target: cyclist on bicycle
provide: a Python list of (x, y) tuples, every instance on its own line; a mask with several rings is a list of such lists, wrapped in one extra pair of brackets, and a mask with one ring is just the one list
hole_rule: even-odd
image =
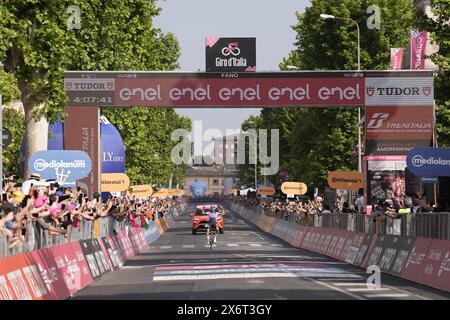
[[(218, 232), (217, 221), (217, 216), (219, 212), (218, 208), (213, 208), (212, 210), (208, 212), (209, 218), (208, 222), (207, 235), (207, 244), (211, 243), (210, 242), (210, 233), (212, 229), (216, 230), (215, 234), (216, 236)], [(214, 236), (214, 243), (216, 242), (216, 238)]]

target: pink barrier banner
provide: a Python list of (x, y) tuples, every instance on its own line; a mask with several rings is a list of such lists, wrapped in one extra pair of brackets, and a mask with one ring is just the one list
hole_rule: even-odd
[(99, 236), (97, 239), (99, 244), (101, 248), (106, 261), (109, 267), (110, 271), (114, 270), (115, 269), (113, 264), (112, 263), (111, 258), (101, 238)]
[(413, 281), (417, 281), (423, 283), (423, 281), (418, 280), (422, 276), (421, 272), (423, 272), (424, 268), (424, 264), (427, 253), (434, 239), (429, 238), (425, 238), (419, 237), (415, 239), (414, 246), (410, 253), (410, 254), (403, 270), (400, 276), (405, 279)]
[(46, 299), (57, 300), (62, 300), (68, 297), (72, 293), (69, 289), (64, 279), (65, 279), (64, 274), (61, 269), (57, 267), (51, 248), (45, 248), (32, 252), (31, 255), (41, 275), (46, 287), (46, 289), (49, 293)]
[(120, 268), (124, 263), (125, 261), (125, 257), (118, 246), (117, 247), (117, 242), (115, 239), (115, 237), (112, 237), (108, 235), (107, 237), (106, 235), (106, 240), (107, 240), (111, 248), (112, 254), (113, 255), (116, 257), (116, 260)]
[(378, 236), (376, 235), (374, 235), (370, 243), (366, 252), (363, 260), (361, 266), (363, 268), (367, 268), (369, 259), (376, 244), (378, 239)]
[(356, 258), (363, 242), (365, 233), (360, 232), (355, 234), (349, 249), (348, 248), (347, 254), (345, 258), (345, 262), (352, 264), (354, 264)]
[(427, 285), (441, 289), (446, 291), (450, 291), (450, 240), (441, 240), (433, 239), (424, 260), (420, 265), (415, 281)]
[(351, 249), (351, 244), (352, 246), (353, 241), (357, 234), (357, 232), (351, 231), (346, 231), (344, 245), (341, 251), (337, 256), (337, 259), (341, 261), (345, 261), (347, 256), (349, 253)]
[(40, 300), (50, 298), (50, 292), (46, 287), (41, 275), (36, 265), (33, 263), (32, 258), (29, 254), (19, 254), (17, 255), (6, 258), (0, 260), (0, 300)]

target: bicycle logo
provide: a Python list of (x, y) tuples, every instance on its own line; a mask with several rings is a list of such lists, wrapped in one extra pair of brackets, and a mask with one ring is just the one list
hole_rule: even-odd
[(236, 42), (230, 42), (232, 43), (228, 43), (227, 47), (225, 47), (222, 49), (222, 53), (224, 56), (228, 56), (231, 54), (235, 56), (237, 56), (240, 54), (240, 50), (238, 47), (238, 43)]

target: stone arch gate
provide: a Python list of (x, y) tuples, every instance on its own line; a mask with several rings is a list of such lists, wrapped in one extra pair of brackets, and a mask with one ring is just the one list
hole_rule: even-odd
[(101, 169), (99, 119), (101, 106), (107, 108), (140, 106), (155, 107), (162, 106), (170, 108), (195, 107), (213, 108), (234, 107), (276, 108), (289, 107), (365, 107), (365, 155), (364, 168), (380, 170), (399, 169), (404, 171), (400, 162), (405, 159), (409, 150), (418, 146), (433, 146), (435, 134), (433, 78), (433, 71), (324, 71), (278, 72), (216, 73), (112, 71), (65, 71), (64, 84), (69, 100), (66, 110), (64, 132), (65, 150), (81, 150), (87, 153), (92, 161), (92, 170), (88, 177), (78, 182), (91, 194), (100, 189), (100, 179)]

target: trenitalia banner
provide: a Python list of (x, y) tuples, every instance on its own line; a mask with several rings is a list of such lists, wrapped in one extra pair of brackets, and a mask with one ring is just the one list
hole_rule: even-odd
[(450, 176), (450, 148), (415, 148), (408, 153), (406, 161), (408, 169), (413, 173), (418, 176), (425, 177), (429, 177)]
[(354, 190), (358, 190), (363, 187), (363, 177), (362, 173), (354, 171), (352, 172), (338, 171), (334, 171), (329, 173), (328, 180), (328, 184), (331, 188), (335, 189)]
[(417, 70), (418, 69), (424, 69), (425, 63), (425, 54), (427, 39), (428, 34), (427, 31), (422, 31), (412, 30), (411, 33), (411, 69)]
[(48, 151), (39, 151), (33, 154), (29, 161), (29, 171), (40, 174), (42, 179), (56, 179), (60, 185), (75, 185), (76, 180), (86, 177), (91, 170), (91, 160), (87, 154), (81, 151), (67, 150), (52, 150)]
[(206, 61), (206, 71), (211, 72), (233, 72), (256, 71), (256, 38), (231, 38), (209, 37), (205, 39)]
[(434, 122), (434, 113), (432, 104), (422, 106), (403, 106), (399, 107), (395, 106), (370, 106), (366, 107), (365, 135), (366, 139), (365, 154), (395, 155), (405, 155), (414, 148), (423, 146), (426, 147), (431, 146), (433, 142)]
[(392, 70), (398, 70), (402, 69), (402, 62), (403, 52), (403, 48), (391, 48), (391, 60), (390, 65)]

